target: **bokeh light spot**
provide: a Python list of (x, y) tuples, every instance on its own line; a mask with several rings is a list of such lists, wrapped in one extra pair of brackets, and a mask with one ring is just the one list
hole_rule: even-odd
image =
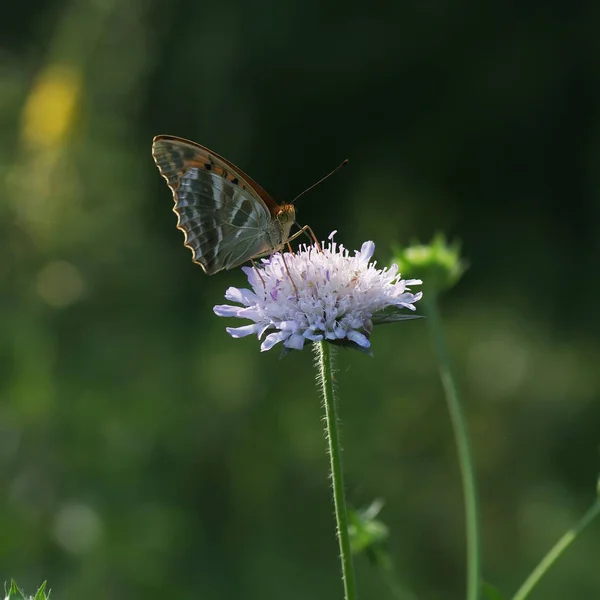
[(79, 72), (73, 68), (65, 65), (51, 64), (43, 71), (34, 85), (27, 99), (23, 114), (23, 138), (28, 145), (35, 146), (50, 147), (60, 145), (72, 126), (75, 109), (79, 100), (81, 82)]
[(98, 543), (102, 536), (102, 522), (96, 511), (87, 505), (79, 503), (71, 503), (63, 506), (56, 515), (53, 527), (54, 536), (58, 544), (66, 551), (72, 554), (83, 554), (92, 550)]
[(75, 302), (81, 298), (85, 290), (85, 284), (78, 269), (68, 262), (64, 261), (54, 261), (47, 264), (38, 274), (36, 280), (36, 291), (45, 302), (51, 306), (57, 308), (65, 307)]

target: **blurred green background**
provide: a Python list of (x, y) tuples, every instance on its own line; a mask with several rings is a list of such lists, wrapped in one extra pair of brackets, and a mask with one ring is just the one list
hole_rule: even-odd
[[(352, 248), (373, 238), (379, 263), (390, 261), (393, 244), (429, 239), (437, 230), (460, 238), (471, 269), (443, 304), (449, 342), (465, 396), (480, 491), (484, 575), (506, 593), (513, 591), (546, 550), (593, 501), (600, 439), (598, 314), (600, 235), (600, 3), (588, 1), (381, 2), (140, 0), (36, 1), (5, 5), (0, 23), (0, 374), (0, 579), (14, 578), (30, 591), (46, 578), (57, 599), (147, 598), (281, 600), (342, 598), (323, 432), (310, 350), (279, 359), (279, 349), (261, 355), (256, 338), (231, 340), (212, 311), (228, 286), (245, 284), (239, 269), (208, 277), (192, 261), (171, 211), (172, 197), (151, 158), (152, 135), (168, 133), (194, 139), (239, 165), (281, 201), (288, 200), (347, 157), (351, 165), (298, 203), (298, 220), (311, 225), (321, 239), (337, 228), (337, 240)], [(339, 354), (339, 379), (348, 497), (357, 508), (380, 496), (387, 502), (381, 516), (391, 529), (390, 550), (401, 577), (424, 599), (461, 598), (464, 588), (463, 500), (451, 431), (424, 320), (377, 328), (373, 337), (374, 359), (350, 351)], [(572, 547), (531, 598), (600, 598), (600, 528), (595, 525)], [(356, 560), (361, 598), (391, 598), (367, 559)]]

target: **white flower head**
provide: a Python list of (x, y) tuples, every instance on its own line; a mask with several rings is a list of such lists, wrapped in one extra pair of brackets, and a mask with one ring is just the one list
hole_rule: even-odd
[(421, 299), (422, 293), (411, 294), (409, 286), (422, 284), (421, 280), (401, 280), (397, 265), (377, 270), (375, 262), (370, 262), (376, 245), (369, 240), (352, 256), (344, 246), (333, 241), (334, 231), (329, 237), (329, 243), (321, 248), (303, 245), (296, 253), (276, 253), (256, 267), (244, 267), (251, 289), (228, 288), (225, 299), (242, 306), (223, 305), (215, 306), (214, 311), (218, 316), (248, 319), (252, 324), (233, 328), (228, 326), (227, 331), (234, 339), (257, 333), (259, 340), (266, 334), (261, 346), (261, 351), (269, 350), (280, 341), (287, 350), (301, 350), (306, 342), (323, 340), (369, 352), (370, 342), (369, 337), (374, 324), (416, 318), (417, 316), (399, 312), (403, 309), (415, 310), (414, 303)]

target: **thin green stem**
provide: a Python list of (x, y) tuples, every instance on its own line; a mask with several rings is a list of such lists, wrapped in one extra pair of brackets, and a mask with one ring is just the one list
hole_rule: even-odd
[(561, 537), (553, 547), (547, 553), (514, 595), (512, 600), (524, 600), (539, 582), (543, 576), (576, 538), (600, 513), (600, 499), (594, 503), (577, 523)]
[(461, 406), (460, 396), (453, 372), (449, 355), (447, 350), (436, 295), (431, 293), (423, 299), (427, 308), (428, 323), (438, 360), (440, 375), (452, 424), (461, 474), (464, 499), (467, 561), (466, 568), (466, 600), (477, 600), (479, 596), (480, 570), (480, 550), (477, 499), (472, 461), (466, 423)]
[(333, 361), (334, 348), (329, 344), (323, 341), (315, 343), (316, 361), (318, 369), (318, 381), (322, 392), (325, 417), (325, 429), (328, 442), (333, 496), (342, 571), (342, 577), (345, 595), (345, 600), (356, 600), (356, 593), (354, 571), (349, 535), (347, 511), (344, 490), (341, 454), (341, 448), (339, 436)]
[(373, 555), (374, 561), (378, 568), (384, 582), (387, 586), (393, 596), (397, 600), (418, 600), (417, 596), (410, 590), (401, 583), (396, 575), (392, 562), (388, 554), (380, 548), (373, 548)]

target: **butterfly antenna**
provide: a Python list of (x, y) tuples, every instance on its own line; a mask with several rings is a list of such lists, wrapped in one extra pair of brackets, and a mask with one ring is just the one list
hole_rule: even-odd
[(342, 168), (349, 162), (346, 158), (342, 163), (326, 175), (299, 194), (289, 203), (294, 204), (298, 199), (314, 188), (322, 183)]

